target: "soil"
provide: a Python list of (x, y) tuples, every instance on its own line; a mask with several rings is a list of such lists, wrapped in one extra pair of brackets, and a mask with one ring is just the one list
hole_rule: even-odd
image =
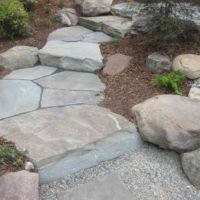
[[(13, 143), (9, 142), (6, 140), (2, 138), (0, 138), (0, 146), (2, 146), (13, 150), (17, 153), (16, 154), (15, 158), (20, 159), (20, 163), (16, 165), (15, 166), (14, 160), (17, 160), (15, 159), (14, 159), (9, 156), (7, 156), (1, 157), (1, 151), (0, 154), (0, 176), (6, 173), (7, 172), (14, 172), (22, 170), (24, 170), (25, 166), (25, 162), (28, 161), (28, 158), (22, 154), (18, 151), (17, 151), (16, 147)], [(4, 159), (4, 161), (1, 160)]]

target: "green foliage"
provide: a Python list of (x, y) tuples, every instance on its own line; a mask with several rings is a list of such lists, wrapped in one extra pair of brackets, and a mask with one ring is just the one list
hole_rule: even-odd
[(18, 154), (16, 150), (2, 145), (0, 145), (0, 164), (9, 163), (10, 163), (15, 166), (19, 166), (23, 164), (23, 159), (22, 155)]
[(185, 80), (185, 76), (179, 71), (172, 71), (172, 72), (166, 75), (156, 75), (153, 80), (154, 84), (159, 85), (159, 86), (167, 88), (175, 92), (176, 94), (181, 95), (181, 92), (179, 90), (180, 86), (182, 85)]
[(24, 8), (23, 4), (17, 0), (0, 0), (0, 36), (3, 37), (7, 38), (22, 37), (26, 36), (28, 33), (28, 24), (29, 18), (27, 13)]
[(27, 11), (33, 11), (35, 7), (38, 2), (38, 0), (21, 0), (24, 6)]
[(65, 6), (65, 4), (63, 0), (59, 0), (58, 4), (58, 8), (62, 8), (61, 9)]

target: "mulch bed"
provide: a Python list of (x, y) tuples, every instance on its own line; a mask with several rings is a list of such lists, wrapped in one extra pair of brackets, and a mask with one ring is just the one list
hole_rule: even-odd
[[(130, 36), (123, 39), (117, 44), (110, 43), (101, 45), (102, 52), (104, 56), (105, 60), (109, 56), (116, 53), (120, 53), (134, 57), (130, 66), (126, 71), (118, 75), (112, 76), (103, 75), (100, 71), (99, 75), (105, 84), (106, 84), (105, 99), (102, 105), (110, 109), (114, 112), (122, 115), (131, 121), (135, 122), (131, 112), (131, 108), (135, 105), (147, 99), (157, 95), (164, 94), (171, 94), (172, 92), (164, 88), (161, 88), (153, 84), (152, 81), (154, 75), (148, 71), (145, 67), (146, 59), (149, 54), (155, 52), (161, 52), (165, 54), (167, 51), (164, 49), (153, 46), (150, 45), (147, 38), (141, 35), (136, 36)], [(198, 44), (182, 43), (173, 54), (166, 53), (172, 58), (177, 55), (187, 53), (191, 53), (200, 54), (200, 47)], [(192, 83), (189, 79), (183, 85), (181, 89), (182, 94), (187, 96)]]
[(20, 164), (16, 165), (15, 166), (13, 160), (10, 156), (4, 157), (5, 161), (1, 162), (2, 157), (1, 156), (2, 151), (1, 153), (0, 151), (0, 176), (6, 173), (7, 172), (13, 172), (17, 171), (24, 170), (24, 165), (26, 161), (28, 161), (27, 157), (24, 155), (23, 155), (18, 151), (17, 150), (15, 144), (11, 143), (13, 142), (8, 142), (8, 141), (0, 137), (0, 145), (1, 145), (8, 148), (16, 151), (17, 153), (16, 157), (21, 160)]

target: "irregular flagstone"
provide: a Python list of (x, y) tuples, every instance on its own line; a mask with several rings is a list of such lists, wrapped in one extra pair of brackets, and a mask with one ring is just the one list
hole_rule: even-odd
[(2, 67), (13, 70), (15, 69), (33, 67), (38, 61), (38, 48), (34, 47), (26, 46), (15, 46), (0, 54), (0, 68), (2, 65)]
[(103, 58), (100, 49), (99, 44), (80, 42), (73, 42), (53, 41), (49, 41), (39, 52), (40, 62), (44, 65), (63, 68), (64, 69), (77, 71), (90, 72), (94, 72), (97, 70), (102, 68), (103, 64)]
[(118, 131), (131, 126), (132, 124), (124, 118), (107, 110), (107, 109), (95, 106), (80, 105), (82, 106), (70, 106), (58, 108), (52, 108), (39, 110), (0, 121), (0, 136), (1, 136), (15, 143), (19, 149), (27, 149), (28, 153), (27, 154), (34, 163), (39, 167), (62, 158), (68, 154), (77, 151), (86, 151), (91, 148), (84, 149), (84, 147), (108, 136)]
[(13, 172), (4, 174), (6, 175), (0, 176), (0, 199), (3, 200), (39, 200), (39, 181), (38, 174), (25, 171), (21, 171), (17, 172)]
[(113, 40), (113, 38), (106, 34), (102, 32), (91, 32), (93, 33), (86, 34), (84, 37), (83, 42), (96, 43), (112, 42)]
[(53, 74), (57, 69), (52, 67), (44, 66), (40, 65), (32, 68), (21, 69), (13, 71), (9, 74), (4, 77), (4, 79), (14, 79), (29, 80), (33, 80), (46, 76)]
[(103, 96), (98, 92), (88, 91), (69, 91), (65, 90), (49, 89), (44, 89), (42, 97), (41, 106), (42, 107), (64, 106), (68, 105), (87, 104), (96, 104), (100, 103), (101, 100), (103, 100)]
[(90, 73), (86, 73), (69, 71), (65, 71), (53, 75), (36, 80), (35, 82), (41, 85), (42, 87), (54, 89), (72, 90), (91, 91), (104, 91), (105, 87), (105, 86), (101, 81), (97, 75)]
[(102, 31), (110, 35), (115, 36), (123, 36), (131, 31), (132, 22), (129, 19), (116, 16), (109, 15), (109, 16), (90, 17), (80, 17), (79, 21), (80, 25), (81, 25), (92, 30), (98, 31)]
[(17, 80), (0, 80), (0, 119), (13, 116), (22, 113), (34, 110), (38, 108), (40, 99), (41, 91), (40, 87), (33, 83), (29, 81)]
[(81, 26), (75, 26), (71, 27), (68, 27), (60, 28), (56, 30), (49, 34), (48, 39), (48, 41), (53, 40), (60, 40), (70, 42), (79, 41), (83, 40), (83, 36), (89, 33), (90, 33), (94, 32), (90, 30)]
[(122, 200), (129, 200), (133, 199), (133, 195), (121, 181), (113, 174), (109, 174), (102, 177), (99, 177), (95, 179), (95, 180), (79, 186), (79, 187), (67, 192), (62, 192), (58, 194), (58, 200), (64, 200), (68, 199), (75, 200)]
[(139, 134), (136, 129), (136, 128), (132, 123), (132, 126), (118, 131), (103, 139), (92, 144), (87, 145), (84, 149), (86, 151), (81, 151), (77, 153), (69, 155), (58, 161), (49, 165), (43, 167), (39, 169), (40, 179), (40, 183), (45, 183), (63, 178), (64, 177), (69, 176), (77, 172), (94, 166), (99, 164), (104, 161), (114, 159), (132, 150), (137, 150), (143, 146), (143, 142)]

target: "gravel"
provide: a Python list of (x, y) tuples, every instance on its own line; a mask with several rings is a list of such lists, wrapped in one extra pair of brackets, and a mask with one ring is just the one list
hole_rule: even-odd
[(200, 192), (191, 185), (182, 170), (179, 155), (174, 152), (160, 149), (152, 145), (145, 143), (141, 149), (134, 151), (132, 151), (114, 160), (104, 162), (97, 166), (77, 173), (70, 177), (66, 177), (65, 179), (47, 184), (41, 185), (40, 190), (40, 198), (43, 200), (57, 200), (57, 194), (62, 191), (66, 191), (99, 177), (109, 173), (113, 173), (117, 175), (123, 182), (133, 194), (134, 200), (200, 200)]

